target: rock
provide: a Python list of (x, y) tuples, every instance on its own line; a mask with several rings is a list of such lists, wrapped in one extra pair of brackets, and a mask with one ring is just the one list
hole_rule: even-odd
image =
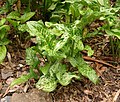
[(52, 102), (52, 98), (49, 93), (46, 93), (42, 91), (36, 90), (38, 89), (34, 89), (29, 92), (27, 93), (15, 93), (12, 95), (11, 102)]
[(7, 96), (3, 98), (0, 100), (0, 102), (11, 102), (10, 99), (11, 101), (11, 96)]
[(2, 69), (1, 72), (2, 79), (7, 79), (9, 77), (13, 76), (13, 71), (12, 70)]

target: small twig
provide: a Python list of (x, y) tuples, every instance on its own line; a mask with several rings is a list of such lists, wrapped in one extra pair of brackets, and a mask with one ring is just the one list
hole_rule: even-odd
[(109, 66), (115, 68), (115, 69), (120, 68), (120, 67), (116, 67), (112, 65), (101, 60), (99, 60), (92, 58), (88, 56), (83, 56), (83, 59), (96, 62), (103, 64), (107, 66)]
[(8, 87), (2, 97), (4, 97), (9, 93), (10, 87)]
[(114, 97), (112, 102), (116, 102), (118, 97), (120, 93), (120, 88), (116, 93)]

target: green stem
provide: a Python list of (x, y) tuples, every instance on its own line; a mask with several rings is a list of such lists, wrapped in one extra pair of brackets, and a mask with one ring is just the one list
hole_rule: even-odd
[(72, 41), (72, 45), (71, 52), (71, 57), (73, 57), (74, 49), (74, 47), (75, 41)]
[(45, 25), (46, 15), (46, 0), (44, 0), (43, 6), (44, 6), (43, 10), (44, 8), (43, 13), (43, 18), (44, 16), (43, 21)]

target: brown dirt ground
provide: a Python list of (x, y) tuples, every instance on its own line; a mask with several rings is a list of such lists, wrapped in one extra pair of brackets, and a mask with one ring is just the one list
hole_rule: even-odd
[[(87, 60), (87, 61), (95, 70), (100, 78), (99, 79), (99, 83), (95, 85), (86, 78), (82, 78), (82, 80), (81, 81), (77, 81), (73, 80), (71, 84), (65, 87), (58, 85), (57, 89), (53, 92), (49, 94), (41, 93), (42, 92), (35, 89), (33, 92), (35, 80), (30, 80), (26, 83), (21, 85), (16, 88), (12, 89), (8, 92), (7, 87), (8, 89), (9, 84), (13, 79), (18, 78), (21, 74), (25, 74), (29, 72), (29, 67), (25, 62), (25, 49), (31, 45), (31, 41), (29, 41), (22, 43), (20, 41), (17, 37), (13, 36), (11, 37), (13, 42), (7, 46), (8, 50), (7, 56), (5, 60), (0, 66), (0, 102), (24, 102), (28, 102), (28, 100), (32, 102), (51, 102), (52, 99), (52, 102), (120, 102), (120, 68), (114, 68), (106, 65), (102, 63), (96, 62), (96, 61), (96, 59), (112, 64), (112, 65), (120, 67), (120, 58), (117, 59), (113, 58), (110, 52), (109, 38), (106, 36), (99, 36), (92, 38), (88, 39), (85, 43), (89, 44), (95, 52), (93, 56), (92, 57), (95, 61), (93, 61)], [(2, 5), (2, 4), (1, 0), (0, 1), (0, 5)], [(11, 101), (9, 100), (13, 98), (13, 100)], [(114, 1), (116, 0), (112, 0), (110, 1)], [(40, 99), (37, 95), (39, 95)], [(24, 98), (23, 99), (23, 100), (20, 99)], [(32, 98), (27, 98), (30, 97)], [(35, 99), (33, 98), (36, 97)], [(51, 101), (46, 101), (49, 100)]]
[[(116, 69), (94, 61), (88, 61), (90, 60), (86, 61), (95, 69), (100, 78), (99, 79), (99, 83), (95, 85), (86, 78), (82, 78), (82, 80), (80, 81), (76, 81), (74, 80), (73, 79), (71, 84), (65, 87), (58, 85), (57, 89), (54, 92), (50, 93), (53, 102), (120, 102), (120, 68)], [(8, 52), (7, 56), (5, 60), (0, 66), (1, 77), (0, 78), (0, 94), (1, 98), (3, 98), (2, 95), (4, 95), (9, 85), (9, 80), (12, 80), (12, 78), (16, 78), (20, 76), (22, 74), (28, 73), (29, 69), (29, 66), (26, 65), (25, 60), (25, 48), (26, 43), (30, 43), (26, 45), (30, 45), (31, 42), (29, 41), (24, 44), (20, 44), (25, 47), (23, 48), (19, 46), (17, 38), (16, 37), (12, 44), (8, 45)], [(86, 43), (90, 45), (94, 50), (95, 52), (93, 58), (96, 59), (101, 60), (105, 62), (115, 62), (111, 57), (109, 53), (107, 56), (102, 52), (101, 51), (105, 51), (106, 47), (104, 45), (106, 44), (107, 47), (108, 42), (107, 37), (103, 36), (98, 36), (91, 39), (91, 38), (84, 43)], [(17, 97), (17, 96), (11, 96), (15, 93), (18, 93), (18, 101), (20, 96), (22, 92), (22, 94), (29, 93), (34, 87), (35, 80), (31, 80), (25, 84), (20, 85), (18, 89), (14, 89), (5, 95), (7, 96)], [(23, 102), (27, 102), (28, 99), (27, 99)], [(99, 42), (103, 42), (102, 44)], [(118, 68), (119, 66), (119, 62), (118, 64)], [(14, 102), (16, 101), (11, 101)], [(37, 101), (40, 102), (42, 101)]]

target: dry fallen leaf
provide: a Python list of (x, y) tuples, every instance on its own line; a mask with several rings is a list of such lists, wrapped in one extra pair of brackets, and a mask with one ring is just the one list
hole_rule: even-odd
[(84, 93), (88, 95), (93, 93), (91, 92), (93, 91), (88, 90), (84, 90)]
[(2, 79), (7, 79), (9, 77), (13, 76), (13, 71), (11, 70), (6, 69), (2, 69), (1, 71)]
[(2, 88), (3, 87), (2, 82), (0, 82), (0, 91)]
[(9, 86), (10, 85), (14, 79), (15, 78), (11, 78), (11, 77), (7, 79), (6, 82)]

